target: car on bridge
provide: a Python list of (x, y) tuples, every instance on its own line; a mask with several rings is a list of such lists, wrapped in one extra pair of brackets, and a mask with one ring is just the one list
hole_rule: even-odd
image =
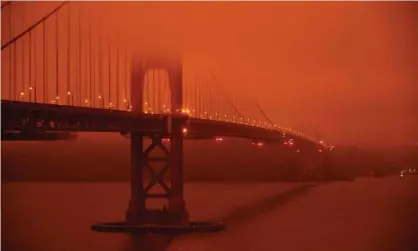
[(418, 175), (418, 170), (415, 168), (410, 168), (408, 169), (402, 170), (400, 173), (400, 177), (403, 177), (407, 175)]

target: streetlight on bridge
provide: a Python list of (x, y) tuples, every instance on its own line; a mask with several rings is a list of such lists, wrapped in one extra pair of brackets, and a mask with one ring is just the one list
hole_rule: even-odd
[(32, 102), (32, 91), (34, 94), (34, 101), (36, 104), (36, 88), (34, 87), (29, 87), (29, 102)]
[(107, 106), (108, 109), (112, 109), (115, 108), (114, 104), (111, 102), (109, 102)]
[(74, 105), (74, 96), (71, 91), (68, 91), (67, 94), (67, 104), (70, 105)]
[(130, 109), (130, 105), (127, 99), (125, 98), (124, 97), (124, 102), (126, 110), (129, 110)]
[(102, 96), (100, 95), (98, 96), (100, 108), (104, 108), (104, 101)]

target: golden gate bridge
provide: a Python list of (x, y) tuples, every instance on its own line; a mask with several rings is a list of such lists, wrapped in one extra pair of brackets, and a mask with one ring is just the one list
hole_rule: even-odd
[[(54, 131), (85, 132), (119, 132), (131, 139), (131, 198), (125, 220), (121, 222), (94, 225), (93, 229), (100, 231), (158, 232), (171, 231), (217, 231), (224, 228), (224, 223), (192, 223), (189, 219), (183, 196), (183, 139), (211, 139), (221, 141), (226, 137), (248, 138), (257, 148), (267, 144), (283, 144), (300, 154), (300, 158), (306, 159), (306, 166), (314, 167), (316, 180), (325, 179), (328, 153), (333, 148), (321, 140), (312, 138), (304, 134), (273, 123), (255, 100), (239, 100), (224, 89), (224, 83), (211, 72), (207, 77), (188, 76), (184, 71), (181, 57), (144, 53), (128, 46), (121, 38), (113, 39), (112, 31), (105, 32), (100, 22), (92, 22), (92, 13), (88, 13), (75, 3), (62, 2), (34, 23), (20, 31), (13, 29), (10, 18), (9, 23), (7, 41), (2, 44), (2, 135), (9, 131), (18, 132), (25, 135)], [(168, 207), (165, 211), (151, 210), (146, 207), (146, 200), (154, 198), (164, 198), (168, 200)], [(2, 12), (9, 10), (11, 18), (14, 3), (6, 2), (2, 4)], [(165, 156), (153, 157), (150, 153), (157, 148), (161, 149)], [(152, 193), (151, 189), (158, 183), (163, 190), (159, 193)], [(152, 166), (157, 162), (163, 163), (164, 167), (160, 171)], [(144, 138), (151, 138), (151, 144), (145, 147)], [(144, 171), (148, 171), (151, 181), (145, 178)], [(248, 114), (251, 106), (256, 113)]]

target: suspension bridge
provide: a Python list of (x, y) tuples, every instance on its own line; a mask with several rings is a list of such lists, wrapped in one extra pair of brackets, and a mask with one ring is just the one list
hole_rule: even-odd
[[(99, 21), (92, 20), (91, 15), (74, 3), (62, 2), (31, 25), (18, 29), (13, 26), (12, 18), (19, 14), (13, 12), (14, 3), (2, 3), (2, 13), (10, 18), (3, 27), (8, 33), (2, 42), (2, 134), (11, 131), (27, 135), (55, 131), (84, 132), (119, 132), (131, 140), (131, 198), (124, 222), (94, 225), (93, 229), (101, 231), (158, 231), (175, 229), (184, 231), (205, 230), (220, 230), (224, 224), (194, 224), (190, 222), (183, 197), (183, 139), (207, 139), (221, 141), (228, 137), (246, 138), (258, 148), (266, 144), (283, 144), (301, 154), (301, 158), (305, 159), (309, 170), (312, 166), (319, 178), (324, 176), (327, 153), (333, 148), (322, 141), (274, 123), (255, 100), (239, 100), (225, 90), (224, 83), (211, 72), (205, 77), (189, 76), (184, 72), (181, 57), (141, 53), (125, 44), (123, 39), (113, 39), (112, 31), (104, 29)], [(164, 198), (168, 200), (168, 207), (165, 211), (151, 210), (146, 207), (146, 200), (154, 198)], [(154, 157), (150, 153), (157, 148), (161, 149), (164, 156)], [(158, 183), (162, 189), (159, 193), (152, 193), (151, 189)], [(159, 170), (152, 165), (163, 162), (163, 167)], [(151, 139), (151, 144), (145, 147), (145, 138)]]

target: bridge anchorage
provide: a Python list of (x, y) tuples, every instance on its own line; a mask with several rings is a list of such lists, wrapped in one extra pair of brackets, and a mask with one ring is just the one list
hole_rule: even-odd
[[(166, 130), (158, 132), (130, 132), (131, 148), (131, 195), (125, 221), (121, 222), (100, 223), (92, 225), (92, 230), (103, 232), (148, 233), (167, 233), (174, 234), (196, 232), (217, 232), (225, 229), (225, 224), (221, 222), (190, 222), (184, 199), (183, 162), (183, 144), (184, 136), (187, 132), (188, 117), (182, 111), (183, 104), (182, 89), (182, 66), (180, 60), (167, 60), (151, 58), (139, 60), (135, 58), (132, 65), (131, 82), (131, 88), (132, 112), (143, 112), (143, 95), (145, 74), (149, 69), (162, 68), (168, 72), (172, 112), (168, 119)], [(164, 198), (168, 200), (168, 206), (160, 210), (147, 208), (147, 201), (155, 198)], [(163, 188), (163, 192), (158, 194), (149, 192), (157, 183)], [(158, 148), (163, 151), (163, 157), (152, 157), (151, 153)], [(145, 149), (143, 140), (148, 137), (152, 138), (152, 143)], [(155, 163), (163, 163), (163, 168), (158, 170), (154, 167)], [(145, 174), (146, 170), (149, 174), (149, 180)], [(169, 148), (164, 145), (168, 142)]]

